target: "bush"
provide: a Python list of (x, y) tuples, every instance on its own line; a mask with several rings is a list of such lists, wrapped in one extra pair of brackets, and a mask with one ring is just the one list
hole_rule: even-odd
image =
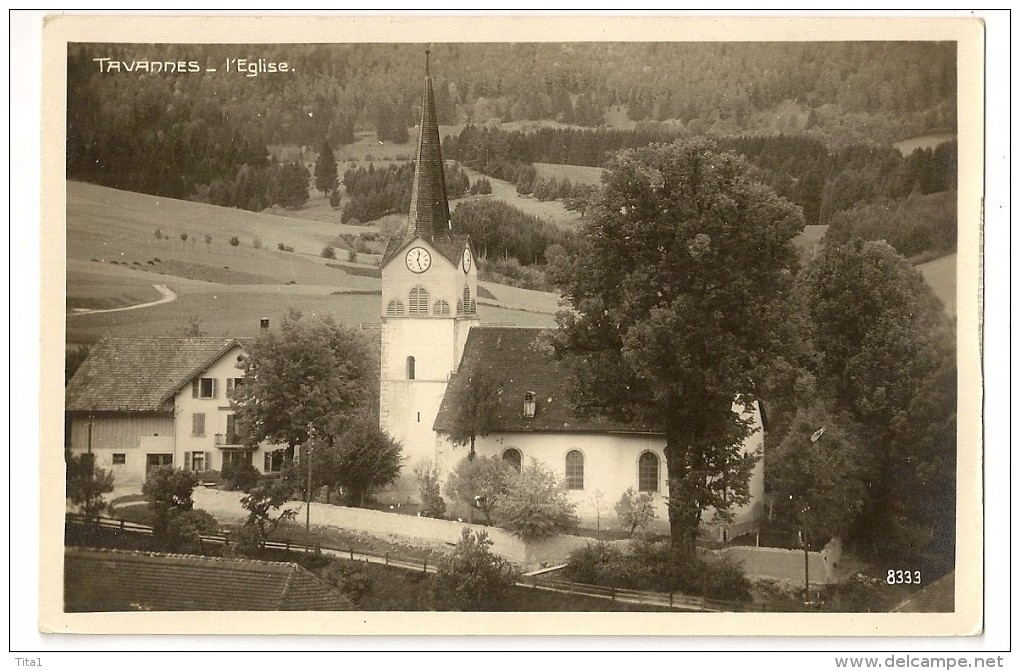
[(277, 246), (279, 251), (286, 252), (292, 252), (294, 251), (293, 247), (284, 244), (284, 243), (280, 242)]
[(621, 526), (628, 529), (628, 537), (632, 536), (636, 529), (646, 527), (657, 517), (653, 507), (653, 496), (647, 492), (638, 494), (632, 488), (628, 488), (614, 507)]
[(203, 548), (200, 536), (215, 533), (218, 528), (218, 522), (211, 514), (198, 508), (174, 514), (170, 518), (166, 529), (165, 541), (170, 548), (177, 552), (188, 553), (196, 553), (201, 552)]
[(261, 476), (260, 472), (249, 462), (242, 461), (232, 463), (225, 466), (222, 472), (221, 481), (230, 491), (241, 491), (248, 492), (258, 481)]
[(439, 476), (439, 466), (428, 460), (420, 462), (414, 466), (413, 472), (418, 483), (421, 502), (419, 514), (424, 517), (443, 519), (446, 512), (446, 503), (440, 493)]
[(342, 560), (334, 560), (319, 572), (319, 577), (327, 583), (344, 594), (356, 605), (360, 604), (363, 597), (371, 593), (373, 589), (373, 582), (370, 576), (359, 569), (352, 566), (347, 562)]
[(473, 534), (470, 529), (465, 528), (454, 553), (442, 560), (433, 579), (433, 592), (434, 605), (441, 610), (480, 611), (503, 610), (518, 574), (508, 561), (491, 553), (489, 548), (492, 544), (484, 530)]
[(357, 251), (353, 249), (352, 249), (348, 251), (347, 261), (351, 262), (357, 262)]
[(565, 572), (567, 578), (573, 581), (610, 587), (663, 592), (676, 592), (719, 599), (745, 601), (750, 599), (751, 586), (740, 565), (726, 558), (696, 559), (683, 563), (666, 543), (644, 543), (634, 544), (629, 553), (604, 543), (590, 544), (571, 553)]
[(341, 197), (338, 189), (335, 189), (330, 192), (328, 201), (330, 205), (334, 209), (338, 209), (340, 205), (341, 201)]
[(336, 250), (331, 246), (326, 246), (321, 250), (320, 256), (327, 259), (336, 259)]
[(148, 501), (148, 507), (153, 516), (154, 535), (161, 539), (168, 539), (170, 518), (193, 509), (192, 492), (199, 482), (197, 474), (191, 471), (164, 466), (151, 470), (143, 484), (142, 493)]
[(220, 481), (221, 475), (220, 471), (210, 469), (196, 473), (200, 484), (211, 483), (217, 483)]
[(565, 484), (551, 471), (543, 468), (533, 457), (521, 473), (509, 479), (507, 490), (496, 497), (496, 510), (497, 524), (522, 538), (535, 538), (548, 536), (575, 528), (579, 522), (575, 511), (576, 505), (569, 500)]
[(465, 457), (457, 464), (445, 483), (444, 492), (448, 498), (468, 508), (472, 515), (475, 509), (481, 510), (485, 517), (487, 524), (491, 524), (491, 514), (498, 496), (506, 491), (510, 479), (517, 475), (512, 466), (497, 456), (485, 458), (479, 456), (473, 459)]

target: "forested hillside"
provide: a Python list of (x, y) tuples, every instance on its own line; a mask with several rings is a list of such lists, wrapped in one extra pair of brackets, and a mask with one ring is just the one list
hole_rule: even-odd
[[(283, 170), (269, 159), (268, 145), (320, 146), (325, 139), (335, 146), (353, 141), (356, 128), (372, 129), (381, 141), (402, 141), (417, 117), (423, 70), (422, 45), (181, 45), (71, 44), (68, 57), (68, 176), (113, 187), (176, 197), (203, 197), (253, 210), (279, 203)], [(603, 124), (610, 107), (624, 105), (631, 122), (654, 120), (697, 134), (729, 135), (804, 132), (833, 148), (866, 140), (885, 143), (926, 132), (955, 131), (955, 46), (950, 43), (641, 43), (441, 44), (431, 47), (439, 123), (484, 123), (528, 120), (593, 127)], [(286, 71), (269, 72), (266, 63), (287, 63)], [(254, 68), (238, 72), (240, 56)]]

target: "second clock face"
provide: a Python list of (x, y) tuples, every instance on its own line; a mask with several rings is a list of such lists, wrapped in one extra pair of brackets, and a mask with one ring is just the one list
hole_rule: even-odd
[(406, 264), (409, 270), (416, 273), (423, 273), (431, 266), (431, 255), (427, 249), (420, 247), (414, 247), (407, 252), (405, 259)]
[(465, 249), (462, 255), (462, 267), (464, 272), (468, 273), (470, 270), (472, 262), (471, 254), (469, 250)]

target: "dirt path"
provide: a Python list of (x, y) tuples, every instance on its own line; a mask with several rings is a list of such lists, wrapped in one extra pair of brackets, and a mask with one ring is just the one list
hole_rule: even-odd
[(177, 294), (164, 285), (153, 284), (152, 286), (161, 294), (161, 298), (157, 300), (123, 307), (104, 309), (98, 309), (76, 308), (72, 310), (72, 314), (93, 314), (118, 312), (138, 309), (157, 305), (170, 302), (177, 299)]

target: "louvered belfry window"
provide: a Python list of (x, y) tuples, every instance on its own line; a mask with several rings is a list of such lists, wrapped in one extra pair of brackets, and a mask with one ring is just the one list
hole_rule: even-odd
[(387, 305), (386, 312), (386, 316), (400, 316), (404, 315), (404, 306), (402, 301), (394, 299), (389, 301)]
[(416, 286), (411, 289), (409, 296), (409, 303), (408, 310), (409, 314), (414, 314), (421, 315), (428, 314), (429, 302), (429, 295), (428, 290), (420, 286)]
[(443, 300), (439, 300), (434, 303), (433, 309), (433, 315), (450, 315), (450, 305), (447, 301)]

